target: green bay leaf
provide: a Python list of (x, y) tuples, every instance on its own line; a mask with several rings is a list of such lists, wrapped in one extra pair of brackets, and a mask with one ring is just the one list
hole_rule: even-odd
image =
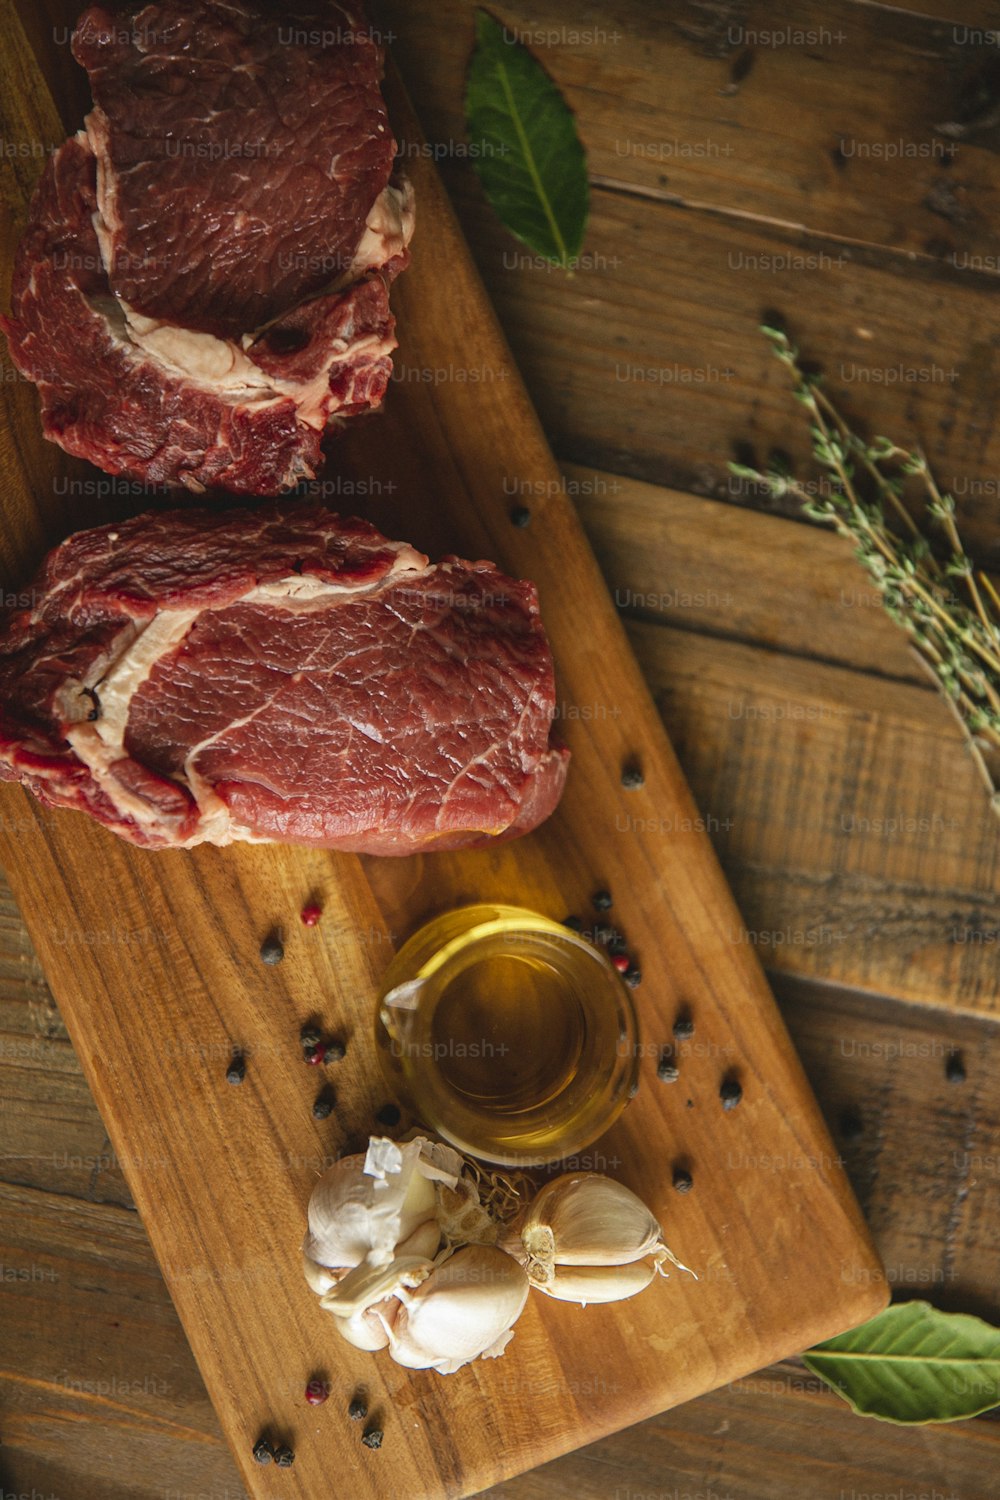
[(807, 1367), (833, 1387), (860, 1414), (902, 1424), (954, 1421), (972, 1417), (1000, 1404), (1000, 1330), (973, 1315), (944, 1313), (924, 1301), (894, 1304), (873, 1319), (808, 1351), (802, 1357)]
[(489, 201), (507, 229), (548, 261), (570, 270), (581, 249), (589, 209), (589, 188), (585, 155), (570, 108), (543, 66), (489, 14), (479, 9), (476, 15), (476, 44), (471, 61), (466, 92), (466, 113), (472, 158)]

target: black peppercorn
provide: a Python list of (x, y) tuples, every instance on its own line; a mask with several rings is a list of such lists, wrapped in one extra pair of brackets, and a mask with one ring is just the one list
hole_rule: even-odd
[(362, 1438), (362, 1442), (368, 1449), (377, 1450), (381, 1448), (383, 1440), (383, 1433), (381, 1428), (373, 1427), (366, 1430)]
[(673, 1186), (676, 1191), (683, 1194), (690, 1192), (693, 1186), (693, 1180), (691, 1174), (683, 1168), (676, 1168), (673, 1174)]
[(324, 1088), (317, 1097), (312, 1106), (312, 1114), (315, 1119), (322, 1120), (329, 1118), (333, 1111), (335, 1104), (335, 1097), (332, 1090), (328, 1088)]
[(399, 1109), (395, 1104), (390, 1103), (383, 1106), (378, 1112), (375, 1119), (381, 1124), (390, 1127), (397, 1125), (401, 1117), (401, 1113)]
[(634, 989), (638, 987), (642, 980), (642, 974), (640, 968), (633, 964), (626, 971), (623, 977), (626, 984)]
[(736, 1108), (742, 1097), (742, 1087), (736, 1079), (726, 1079), (721, 1086), (719, 1093), (724, 1109), (728, 1111)]
[(531, 517), (530, 509), (524, 506), (516, 506), (510, 509), (510, 520), (513, 525), (518, 528), (523, 529), (530, 523)]
[(346, 1047), (341, 1041), (331, 1041), (327, 1043), (326, 1052), (326, 1061), (342, 1061), (346, 1055)]
[(864, 1130), (863, 1120), (856, 1110), (846, 1109), (841, 1116), (839, 1123), (840, 1132), (845, 1141), (852, 1142), (859, 1140), (863, 1136)]
[(681, 1040), (686, 1040), (692, 1037), (695, 1029), (693, 1020), (688, 1017), (680, 1017), (674, 1022), (673, 1029), (673, 1034), (676, 1039)]
[(664, 1082), (675, 1082), (680, 1078), (679, 1070), (673, 1061), (669, 1058), (662, 1058), (658, 1064), (657, 1069), (657, 1075), (660, 1080)]
[(348, 1412), (350, 1419), (355, 1421), (362, 1420), (367, 1416), (368, 1412), (367, 1404), (363, 1397), (356, 1395), (351, 1401), (349, 1405)]
[(284, 947), (278, 935), (272, 932), (262, 943), (260, 949), (260, 958), (267, 965), (277, 965), (284, 959)]
[(238, 1052), (233, 1054), (227, 1070), (226, 1077), (228, 1083), (235, 1086), (240, 1085), (244, 1080), (246, 1072), (246, 1065), (244, 1056)]
[(644, 776), (641, 770), (635, 766), (629, 766), (623, 769), (621, 776), (621, 784), (624, 789), (629, 790), (633, 790), (641, 788), (644, 784)]
[(288, 1446), (283, 1446), (275, 1451), (275, 1462), (277, 1467), (282, 1468), (289, 1468), (293, 1466), (295, 1459), (294, 1453)]
[(949, 1082), (960, 1083), (966, 1080), (966, 1071), (961, 1054), (954, 1052), (948, 1056), (945, 1070), (946, 1078)]
[(561, 925), (575, 932), (579, 933), (583, 931), (583, 923), (580, 918), (574, 915), (570, 915), (564, 918)]
[(255, 1462), (260, 1465), (265, 1465), (270, 1464), (274, 1456), (274, 1453), (270, 1443), (266, 1438), (262, 1437), (255, 1443), (253, 1450), (253, 1457)]
[(321, 1033), (318, 1027), (311, 1023), (307, 1023), (300, 1029), (300, 1041), (303, 1048), (315, 1048), (321, 1040)]
[(606, 911), (611, 909), (613, 903), (611, 895), (607, 890), (601, 889), (594, 893), (592, 897), (592, 903), (595, 909), (599, 911)]

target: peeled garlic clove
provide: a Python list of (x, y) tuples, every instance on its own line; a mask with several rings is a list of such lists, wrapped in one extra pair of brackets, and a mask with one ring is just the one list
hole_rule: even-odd
[(396, 1257), (417, 1257), (433, 1260), (441, 1246), (441, 1230), (437, 1219), (431, 1219), (417, 1228), (409, 1237), (397, 1246)]
[(520, 1238), (529, 1261), (549, 1270), (553, 1266), (618, 1266), (637, 1261), (663, 1247), (662, 1228), (645, 1204), (622, 1184), (600, 1174), (564, 1174), (545, 1185), (527, 1207), (520, 1225)]
[(395, 1362), (410, 1368), (432, 1368), (443, 1374), (452, 1373), (481, 1356), (500, 1353), (527, 1300), (529, 1285), (523, 1269), (513, 1259), (492, 1246), (470, 1245), (458, 1250), (440, 1264), (414, 1291), (399, 1294), (403, 1305), (390, 1332), (390, 1354)]
[(303, 1250), (302, 1259), (302, 1265), (305, 1278), (310, 1287), (317, 1295), (322, 1296), (336, 1285), (347, 1273), (347, 1268), (331, 1268), (317, 1264)]
[(385, 1138), (372, 1138), (366, 1156), (355, 1155), (335, 1162), (314, 1187), (308, 1207), (309, 1231), (303, 1245), (303, 1253), (320, 1266), (352, 1268), (368, 1258), (379, 1263), (391, 1260), (398, 1244), (435, 1215), (435, 1187), (420, 1170), (421, 1139), (400, 1146)]
[(349, 1318), (405, 1287), (416, 1287), (434, 1270), (433, 1262), (423, 1257), (408, 1256), (396, 1258), (386, 1265), (376, 1265), (366, 1262), (354, 1268), (321, 1298), (320, 1306), (342, 1318)]
[(393, 1325), (401, 1307), (400, 1302), (394, 1297), (389, 1297), (347, 1318), (338, 1318), (335, 1325), (343, 1338), (356, 1347), (371, 1352), (378, 1351), (388, 1346), (390, 1336), (389, 1329)]
[(612, 1266), (557, 1266), (550, 1278), (543, 1282), (532, 1280), (532, 1284), (547, 1295), (559, 1300), (575, 1302), (585, 1306), (591, 1303), (608, 1303), (628, 1298), (643, 1290), (650, 1284), (656, 1272), (654, 1265), (641, 1261)]

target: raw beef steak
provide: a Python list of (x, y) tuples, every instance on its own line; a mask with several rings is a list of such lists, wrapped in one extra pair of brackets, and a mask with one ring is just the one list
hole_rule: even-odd
[(35, 583), (32, 607), (8, 615), (0, 639), (0, 778), (20, 780), (48, 805), (84, 810), (127, 840), (152, 849), (274, 840), (384, 855), (453, 848), (526, 833), (553, 812), (564, 785), (569, 752), (550, 741), (554, 699), (553, 668), (533, 585), (504, 577), (489, 563), (448, 558), (434, 567), (408, 544), (388, 541), (365, 521), (341, 519), (318, 505), (290, 507), (276, 503), (254, 512), (165, 512), (75, 534), (49, 555)]
[(237, 0), (163, 0), (120, 15), (94, 5), (79, 18), (72, 51), (88, 73), (95, 104), (85, 126), (99, 165), (98, 202), (110, 287), (115, 296), (146, 316), (233, 339), (272, 320), (349, 271), (373, 205), (389, 182), (396, 149), (379, 87), (384, 58), (359, 9), (337, 3), (274, 5)]
[(259, 0), (173, 2), (114, 17), (96, 7), (83, 15), (74, 48), (90, 69), (99, 102), (83, 131), (52, 157), (40, 182), (15, 260), (11, 319), (0, 319), (19, 369), (39, 386), (45, 435), (109, 472), (152, 484), (268, 495), (313, 477), (322, 461), (321, 441), (329, 427), (381, 404), (389, 379), (395, 338), (387, 285), (406, 264), (414, 214), (411, 190), (404, 180), (389, 182), (395, 148), (378, 85), (383, 55), (357, 12), (335, 6), (308, 7), (279, 12)]

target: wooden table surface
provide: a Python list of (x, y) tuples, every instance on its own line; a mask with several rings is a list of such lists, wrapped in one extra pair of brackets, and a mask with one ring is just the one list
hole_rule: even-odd
[[(1000, 567), (1000, 431), (995, 427), (1000, 341), (991, 318), (1000, 284), (995, 228), (1000, 207), (1000, 69), (995, 10), (983, 1), (908, 0), (907, 9), (842, 0), (783, 10), (737, 1), (500, 4), (493, 11), (535, 48), (572, 101), (589, 154), (594, 200), (583, 262), (573, 278), (538, 267), (490, 214), (463, 149), (461, 95), (474, 9), (466, 0), (389, 0), (383, 22), (479, 264), (614, 596), (875, 1236), (895, 1292), (1000, 1321), (1000, 1019), (997, 824), (952, 722), (842, 543), (727, 479), (726, 460), (781, 451), (804, 463), (803, 429), (785, 381), (756, 329), (763, 316), (782, 316), (844, 403), (873, 430), (921, 442), (959, 502), (959, 521), (984, 566)], [(9, 892), (0, 884), (0, 1494), (60, 1500), (236, 1500), (243, 1492), (126, 1186)], [(490, 1491), (509, 1500), (783, 1500), (858, 1500), (878, 1492), (978, 1500), (1000, 1495), (999, 1416), (910, 1430), (858, 1418), (798, 1363), (790, 1360)], [(128, 940), (112, 924), (93, 941)], [(958, 1052), (965, 1080), (945, 1076)]]

